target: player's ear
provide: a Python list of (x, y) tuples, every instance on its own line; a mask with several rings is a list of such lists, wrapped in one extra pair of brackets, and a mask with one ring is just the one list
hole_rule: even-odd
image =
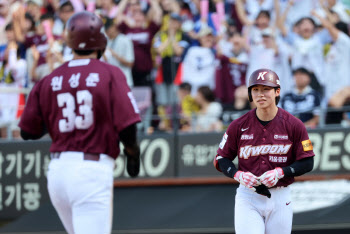
[(276, 97), (279, 96), (280, 96), (280, 88), (275, 88), (275, 91)]
[(277, 106), (280, 100), (280, 88), (275, 88), (275, 92), (276, 96), (275, 97), (275, 102)]

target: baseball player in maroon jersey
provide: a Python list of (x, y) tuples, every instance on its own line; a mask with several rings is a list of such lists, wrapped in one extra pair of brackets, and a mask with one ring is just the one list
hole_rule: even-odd
[(50, 148), (51, 156), (48, 172), (48, 189), (51, 200), (65, 228), (69, 234), (104, 234), (111, 233), (112, 225), (113, 173), (115, 161), (119, 154), (119, 140), (124, 144), (124, 153), (127, 157), (127, 170), (131, 177), (138, 176), (140, 164), (139, 157), (140, 153), (136, 135), (136, 123), (140, 122), (137, 106), (122, 71), (118, 68), (102, 62), (98, 60), (104, 52), (107, 40), (102, 30), (103, 24), (100, 18), (90, 12), (81, 12), (73, 15), (67, 23), (67, 42), (74, 52), (74, 60), (65, 63), (35, 85), (31, 92), (19, 125), (23, 139), (37, 139), (41, 137), (48, 131), (52, 139), (52, 144)]
[[(223, 137), (214, 160), (215, 167), (225, 175), (238, 181), (240, 185), (237, 190), (235, 204), (235, 229), (237, 234), (290, 234), (292, 226), (292, 204), (289, 185), (294, 182), (294, 177), (302, 175), (312, 170), (314, 152), (305, 127), (301, 121), (277, 106), (280, 96), (280, 85), (279, 78), (275, 72), (267, 69), (259, 69), (252, 73), (249, 79), (248, 92), (248, 97), (257, 107), (231, 123)], [(238, 156), (238, 170), (232, 162)]]

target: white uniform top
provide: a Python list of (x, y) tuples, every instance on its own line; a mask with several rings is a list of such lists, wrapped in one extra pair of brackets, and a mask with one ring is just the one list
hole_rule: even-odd
[(325, 60), (325, 93), (327, 102), (332, 95), (333, 95), (343, 87), (350, 86), (350, 43), (350, 39), (347, 35), (340, 31), (337, 41), (331, 46), (330, 50), (327, 54)]
[[(109, 48), (129, 62), (134, 62), (135, 58), (134, 57), (134, 49), (132, 41), (126, 36), (123, 34), (119, 33), (117, 37), (112, 40), (108, 40), (107, 48)], [(105, 54), (107, 58), (107, 62), (112, 65), (119, 67), (123, 72), (127, 80), (127, 84), (131, 87), (133, 86), (133, 80), (132, 76), (131, 67), (129, 67), (122, 65), (107, 49)]]
[(215, 86), (215, 71), (216, 67), (215, 56), (211, 49), (198, 46), (190, 48), (187, 53), (184, 59), (183, 66), (183, 82), (189, 82), (192, 86), (192, 90), (191, 94), (194, 95), (196, 94), (197, 90), (200, 86), (209, 86), (213, 90)]

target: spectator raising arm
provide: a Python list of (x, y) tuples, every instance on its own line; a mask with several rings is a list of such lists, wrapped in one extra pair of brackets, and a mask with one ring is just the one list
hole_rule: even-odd
[(311, 14), (315, 17), (321, 22), (322, 26), (328, 30), (331, 36), (333, 41), (337, 41), (339, 33), (339, 30), (327, 19), (320, 16), (316, 11), (312, 11)]
[(116, 16), (116, 23), (119, 24), (123, 22), (123, 21), (127, 22), (126, 19), (126, 15), (125, 17), (124, 13), (127, 7), (128, 3), (129, 0), (121, 0), (118, 5), (118, 8)]
[(279, 0), (274, 0), (274, 4), (276, 16), (276, 24), (277, 28), (281, 31), (282, 35), (285, 36), (288, 34), (288, 31), (285, 25), (286, 19), (290, 9), (293, 6), (294, 2), (295, 1), (291, 0), (289, 1), (287, 6), (282, 15), (281, 14), (280, 9), (280, 5)]
[(249, 20), (244, 8), (244, 4), (243, 0), (237, 0), (235, 1), (236, 3), (236, 9), (238, 16), (239, 20), (244, 24), (242, 25), (249, 26), (254, 24), (254, 22), (250, 20)]
[(162, 21), (162, 10), (159, 4), (159, 1), (157, 0), (150, 0), (150, 4), (151, 20), (158, 25), (160, 25)]

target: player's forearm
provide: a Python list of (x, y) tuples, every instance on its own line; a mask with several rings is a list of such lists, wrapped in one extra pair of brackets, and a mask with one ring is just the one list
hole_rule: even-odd
[(47, 133), (47, 130), (44, 126), (43, 129), (41, 133), (42, 134), (34, 135), (36, 134), (32, 134), (21, 129), (20, 132), (20, 136), (21, 134), (22, 139), (27, 140), (35, 140), (39, 139)]
[(124, 152), (124, 154), (126, 150), (127, 155), (130, 156), (135, 157), (139, 157), (140, 153), (140, 151), (139, 147), (137, 143), (137, 129), (136, 124), (133, 124), (122, 130), (119, 135), (122, 143), (123, 143), (124, 147), (125, 147)]
[(306, 173), (311, 171), (313, 169), (314, 161), (313, 157), (309, 157), (297, 161), (293, 163), (289, 166), (285, 167), (282, 168), (283, 171), (285, 176), (290, 177), (300, 176)]
[(223, 174), (230, 178), (233, 178), (235, 174), (238, 170), (230, 159), (222, 157), (223, 158), (218, 159), (218, 163), (219, 167)]

